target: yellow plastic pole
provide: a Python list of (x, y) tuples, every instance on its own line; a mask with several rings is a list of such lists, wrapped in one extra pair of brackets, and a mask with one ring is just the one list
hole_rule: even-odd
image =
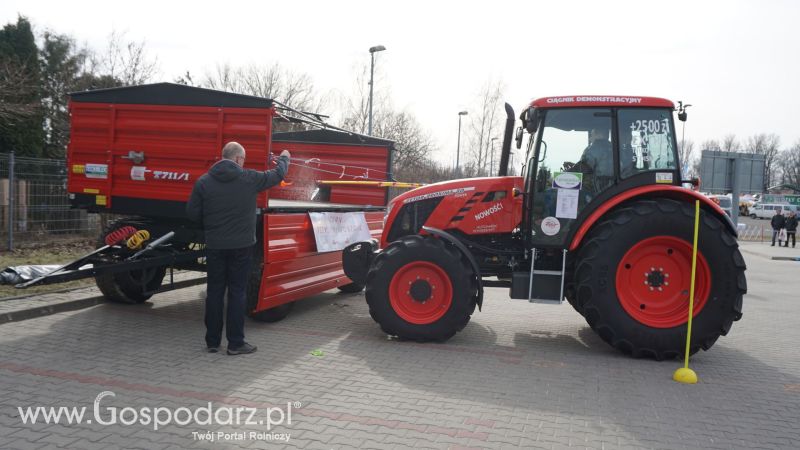
[(694, 236), (693, 240), (692, 259), (691, 275), (689, 297), (688, 327), (685, 351), (685, 358), (684, 367), (677, 369), (673, 375), (673, 380), (680, 383), (689, 384), (696, 384), (698, 380), (696, 373), (688, 367), (689, 359), (693, 312), (693, 306), (695, 286), (697, 251), (698, 244), (700, 204), (699, 200), (696, 200), (695, 209)]

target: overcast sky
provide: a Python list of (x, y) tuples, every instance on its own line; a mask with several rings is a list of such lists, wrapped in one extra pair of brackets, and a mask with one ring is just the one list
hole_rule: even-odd
[(15, 21), (18, 13), (31, 19), (38, 32), (47, 29), (69, 34), (96, 49), (102, 48), (111, 30), (124, 31), (131, 40), (144, 40), (151, 55), (157, 57), (160, 69), (158, 81), (170, 81), (189, 70), (196, 80), (219, 63), (243, 64), (280, 62), (284, 67), (309, 74), (320, 91), (351, 92), (357, 66), (369, 63), (368, 47), (381, 44), (388, 48), (375, 60), (386, 77), (374, 89), (388, 91), (396, 107), (413, 113), (434, 136), (441, 149), (440, 160), (451, 160), (455, 152), (459, 111), (474, 106), (479, 88), (490, 78), (503, 80), (506, 100), (519, 112), (532, 98), (555, 95), (600, 94), (657, 96), (691, 103), (685, 136), (697, 143), (734, 132), (740, 139), (761, 132), (778, 134), (785, 148), (800, 140), (800, 1), (688, 1), (652, 2), (640, 1), (476, 2), (396, 1), (317, 1), (289, 2), (247, 1), (137, 2), (3, 0), (0, 9), (2, 24)]

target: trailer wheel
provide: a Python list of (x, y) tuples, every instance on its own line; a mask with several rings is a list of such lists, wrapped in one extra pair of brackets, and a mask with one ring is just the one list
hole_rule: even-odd
[(357, 293), (362, 291), (366, 287), (362, 284), (354, 283), (351, 283), (344, 285), (336, 287), (342, 292), (345, 293)]
[(387, 334), (414, 341), (445, 341), (466, 326), (476, 306), (475, 295), (477, 288), (471, 268), (459, 250), (440, 239), (431, 236), (407, 235), (392, 243), (376, 257), (367, 274), (366, 297), (371, 316)]
[[(576, 260), (576, 309), (581, 308), (589, 325), (605, 341), (622, 352), (637, 357), (649, 357), (658, 360), (675, 358), (684, 355), (690, 283), (694, 208), (692, 204), (668, 199), (638, 201), (611, 213), (600, 223), (592, 229), (580, 249)], [(733, 323), (742, 316), (742, 298), (747, 289), (744, 273), (746, 267), (736, 241), (717, 217), (701, 211), (692, 334), (690, 353), (709, 349), (721, 335), (727, 334)]]
[[(142, 303), (151, 298), (153, 294), (161, 285), (166, 273), (166, 266), (159, 266), (145, 269), (103, 274), (95, 277), (96, 284), (108, 301), (126, 304), (135, 304)], [(105, 244), (105, 236), (118, 229), (132, 224), (125, 221), (117, 221), (110, 224), (98, 239), (98, 247)], [(110, 260), (108, 264), (114, 264)]]

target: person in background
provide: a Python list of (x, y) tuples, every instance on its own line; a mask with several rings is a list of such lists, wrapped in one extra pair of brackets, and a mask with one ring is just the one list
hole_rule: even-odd
[(783, 210), (777, 209), (774, 215), (771, 220), (771, 225), (773, 230), (772, 239), (772, 246), (776, 246), (775, 245), (776, 238), (778, 238), (778, 245), (780, 246), (782, 242), (779, 235), (781, 229), (785, 228), (785, 218), (782, 213)]
[(207, 293), (205, 315), (207, 352), (218, 353), (222, 337), (225, 294), (227, 289), (228, 299), (226, 323), (227, 353), (233, 355), (253, 353), (258, 348), (244, 341), (244, 320), (246, 305), (246, 292), (256, 237), (256, 198), (258, 194), (280, 183), (284, 178), (288, 170), (290, 155), (285, 149), (281, 154), (275, 169), (262, 172), (243, 168), (246, 156), (244, 147), (236, 142), (229, 142), (222, 148), (222, 159), (215, 163), (195, 184), (186, 208), (187, 218), (202, 224), (205, 236), (207, 273)]
[(793, 241), (792, 242), (792, 247), (794, 248), (796, 244), (796, 233), (798, 222), (797, 216), (795, 211), (791, 211), (789, 217), (785, 221), (785, 228), (787, 232), (787, 237), (785, 247), (789, 247), (789, 240)]

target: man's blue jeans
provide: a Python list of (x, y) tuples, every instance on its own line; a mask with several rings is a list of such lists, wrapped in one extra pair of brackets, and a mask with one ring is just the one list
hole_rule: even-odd
[(228, 299), (226, 323), (226, 335), (228, 342), (228, 348), (233, 349), (241, 347), (244, 343), (244, 320), (246, 304), (246, 293), (253, 255), (253, 246), (239, 249), (206, 249), (207, 265), (207, 295), (205, 313), (205, 322), (207, 330), (205, 339), (208, 347), (218, 347), (221, 343), (223, 324), (223, 313), (226, 289)]

